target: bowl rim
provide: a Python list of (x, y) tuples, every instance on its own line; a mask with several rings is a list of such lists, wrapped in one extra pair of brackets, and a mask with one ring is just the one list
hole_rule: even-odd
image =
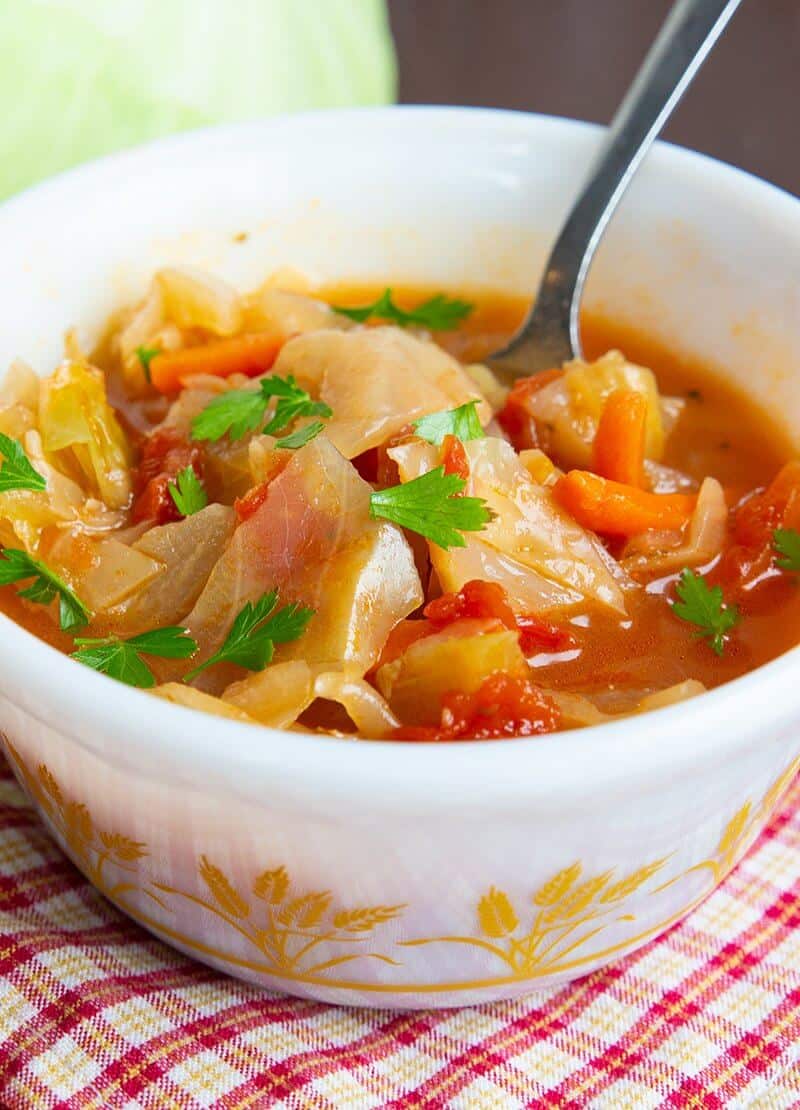
[[(218, 148), (220, 141), (261, 137), (270, 132), (294, 131), (301, 126), (336, 130), (349, 123), (370, 126), (377, 132), (387, 125), (386, 120), (414, 131), (423, 115), (427, 126), (486, 125), (501, 134), (529, 137), (531, 128), (592, 137), (596, 142), (607, 129), (605, 125), (592, 121), (519, 109), (441, 104), (415, 103), (307, 110), (192, 128), (154, 138), (82, 162), (62, 170), (1, 199), (0, 210), (4, 212), (92, 175), (126, 170), (129, 164), (173, 154), (208, 143)], [(771, 193), (774, 201), (795, 207), (800, 200), (787, 189), (732, 163), (664, 139), (656, 139), (639, 171), (647, 164), (669, 161), (694, 175), (691, 169), (701, 167), (706, 174), (715, 175), (719, 183), (736, 180), (743, 187), (752, 187), (763, 194)], [(638, 171), (634, 181), (642, 175)]]
[[(0, 613), (0, 689), (12, 704), (109, 761), (142, 773), (143, 767), (166, 768), (193, 786), (224, 770), (227, 785), (251, 798), (268, 787), (271, 804), (314, 806), (314, 812), (341, 813), (344, 802), (362, 811), (435, 814), (493, 809), (562, 808), (566, 799), (588, 799), (600, 791), (637, 785), (654, 790), (661, 775), (689, 777), (748, 747), (760, 738), (788, 730), (800, 707), (800, 646), (700, 697), (643, 715), (532, 738), (411, 745), (394, 741), (357, 741), (357, 757), (347, 758), (354, 744), (336, 737), (253, 726), (175, 705), (86, 669)], [(586, 122), (517, 111), (416, 105), (312, 112), (205, 128), (162, 138), (74, 167), (5, 200), (0, 207), (2, 217), (44, 204), (66, 188), (89, 180), (96, 189), (106, 175), (146, 170), (147, 164), (192, 149), (216, 158), (221, 142), (279, 141), (282, 133), (317, 127), (337, 129), (349, 123), (370, 129), (416, 128), (423, 113), (427, 129), (477, 128), (534, 141), (538, 131), (598, 141), (603, 127)], [(765, 212), (800, 226), (800, 201), (777, 186), (703, 154), (660, 141), (648, 157), (652, 163), (724, 192), (732, 188)]]

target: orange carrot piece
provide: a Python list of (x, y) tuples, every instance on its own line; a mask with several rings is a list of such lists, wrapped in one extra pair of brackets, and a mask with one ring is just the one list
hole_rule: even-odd
[(587, 471), (572, 470), (558, 480), (554, 488), (554, 495), (561, 505), (583, 526), (604, 535), (615, 536), (633, 536), (649, 529), (676, 530), (686, 524), (696, 505), (696, 496), (685, 494), (654, 494), (629, 485), (609, 480)]
[(188, 375), (209, 374), (221, 377), (227, 377), (239, 373), (252, 377), (264, 373), (271, 368), (286, 337), (274, 332), (258, 332), (177, 351), (158, 354), (150, 361), (150, 376), (153, 386), (161, 393), (173, 393), (179, 391)]
[(640, 488), (644, 483), (645, 433), (647, 411), (647, 400), (643, 394), (634, 390), (617, 390), (608, 397), (604, 404), (593, 443), (593, 470), (604, 478)]

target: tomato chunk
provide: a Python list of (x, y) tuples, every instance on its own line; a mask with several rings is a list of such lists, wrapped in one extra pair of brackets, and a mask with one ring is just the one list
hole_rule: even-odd
[(722, 585), (728, 594), (745, 592), (771, 573), (782, 573), (775, 565), (774, 534), (775, 528), (788, 527), (797, 528), (800, 523), (800, 463), (792, 462), (785, 465), (767, 488), (749, 495), (734, 509), (731, 527), (731, 541), (711, 575), (714, 581)]
[(370, 483), (377, 483), (378, 478), (379, 456), (377, 447), (373, 447), (352, 459), (351, 462), (358, 472), (362, 479)]
[(520, 646), (523, 653), (527, 658), (539, 652), (555, 652), (562, 651), (574, 646), (575, 641), (569, 632), (558, 626), (527, 615), (519, 615), (516, 619), (520, 634)]
[(425, 606), (423, 613), (435, 631), (463, 618), (493, 618), (500, 621), (506, 629), (519, 631), (521, 649), (527, 657), (541, 651), (559, 651), (571, 646), (574, 642), (568, 631), (529, 615), (516, 615), (509, 605), (505, 591), (499, 584), (480, 580), (470, 580), (456, 593), (446, 594)]
[(425, 616), (437, 628), (441, 628), (460, 618), (495, 618), (500, 620), (506, 628), (512, 629), (516, 627), (515, 617), (507, 600), (505, 590), (499, 584), (480, 580), (470, 580), (456, 593), (448, 593), (428, 603), (423, 610)]
[(236, 498), (234, 502), (234, 509), (238, 518), (239, 522), (243, 522), (255, 514), (267, 498), (270, 482), (267, 481), (253, 487), (241, 498)]
[(498, 421), (508, 436), (517, 451), (528, 450), (539, 446), (536, 430), (535, 419), (531, 413), (529, 403), (531, 396), (547, 385), (561, 377), (563, 370), (554, 368), (516, 381), (508, 396), (504, 407), (497, 415)]
[(464, 445), (460, 439), (452, 434), (444, 436), (442, 447), (442, 456), (445, 474), (454, 474), (465, 480), (469, 478), (470, 471), (468, 457)]
[(413, 741), (438, 741), (480, 739), (494, 739), (538, 735), (554, 731), (560, 723), (560, 711), (551, 698), (527, 679), (522, 679), (497, 671), (486, 678), (478, 690), (471, 694), (453, 692), (443, 695), (440, 726), (422, 726), (402, 727), (392, 731), (390, 739)]
[(132, 511), (132, 521), (136, 523), (147, 520), (159, 525), (179, 520), (181, 516), (169, 492), (169, 483), (182, 470), (191, 465), (199, 479), (203, 477), (204, 452), (200, 444), (190, 442), (176, 429), (168, 426), (156, 428), (143, 442), (139, 464), (134, 476), (134, 501)]

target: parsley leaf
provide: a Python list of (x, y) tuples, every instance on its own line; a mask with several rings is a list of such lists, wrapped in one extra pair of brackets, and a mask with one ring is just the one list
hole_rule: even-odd
[(477, 401), (471, 401), (454, 409), (430, 414), (413, 422), (414, 434), (435, 445), (440, 445), (447, 434), (452, 434), (464, 442), (485, 437), (477, 412)]
[(152, 348), (141, 345), (136, 348), (136, 354), (142, 367), (147, 382), (151, 384), (151, 379), (150, 364), (153, 359), (162, 352), (157, 348)]
[(185, 680), (189, 681), (208, 667), (221, 662), (234, 663), (252, 671), (263, 670), (272, 660), (274, 644), (299, 639), (316, 611), (293, 602), (272, 614), (278, 599), (277, 591), (273, 589), (265, 594), (255, 603), (247, 602), (235, 619), (226, 639), (219, 650), (185, 676)]
[(457, 475), (446, 475), (442, 465), (404, 484), (373, 492), (370, 499), (371, 516), (385, 519), (418, 533), (445, 549), (466, 546), (462, 531), (480, 531), (493, 517), (483, 498), (457, 496), (465, 487), (465, 481)]
[(308, 392), (299, 387), (292, 375), (288, 375), (286, 380), (273, 374), (261, 380), (261, 389), (265, 398), (276, 397), (277, 401), (274, 416), (264, 429), (265, 434), (276, 434), (284, 430), (297, 418), (303, 416), (320, 416), (327, 418), (332, 416), (332, 409), (323, 402), (313, 400)]
[(321, 416), (328, 419), (333, 413), (327, 404), (313, 400), (308, 392), (299, 387), (292, 375), (282, 378), (274, 374), (261, 379), (259, 390), (231, 390), (215, 398), (192, 420), (191, 437), (195, 440), (217, 440), (227, 433), (232, 440), (237, 440), (259, 427), (272, 397), (277, 398), (274, 416), (264, 429), (265, 434), (276, 434), (284, 430), (297, 418), (303, 416)]
[(313, 422), (283, 438), (276, 441), (275, 447), (294, 450), (301, 448), (306, 445), (314, 439), (323, 429), (324, 425), (320, 422)]
[(0, 553), (0, 586), (28, 579), (33, 580), (29, 586), (19, 591), (19, 596), (39, 604), (48, 605), (58, 596), (60, 628), (64, 631), (70, 631), (88, 624), (91, 614), (63, 579), (41, 562), (31, 557), (21, 549), (1, 548)]
[(216, 441), (227, 433), (231, 440), (237, 440), (259, 427), (267, 407), (267, 401), (261, 390), (244, 389), (227, 391), (216, 397), (191, 421), (191, 439), (196, 440), (207, 440)]
[(189, 465), (178, 473), (175, 481), (168, 482), (168, 491), (176, 507), (183, 517), (187, 517), (205, 508), (208, 503), (208, 498), (205, 490), (193, 467)]
[(706, 640), (717, 655), (721, 656), (724, 651), (726, 635), (739, 621), (740, 615), (737, 606), (724, 603), (721, 586), (709, 586), (704, 578), (688, 569), (683, 569), (676, 587), (676, 593), (679, 599), (673, 605), (673, 612), (681, 619), (697, 626), (699, 630), (695, 636)]
[[(140, 652), (149, 655), (172, 659), (187, 659), (197, 650), (197, 645), (193, 638), (189, 636), (185, 628), (178, 626), (168, 626), (163, 628), (147, 631), (126, 639), (125, 643)], [(76, 639), (77, 644), (94, 642), (92, 641)]]
[(0, 452), (4, 460), (0, 469), (0, 492), (6, 492), (12, 490), (27, 490), (40, 492), (46, 490), (46, 479), (34, 469), (20, 442), (0, 433)]
[(369, 305), (349, 307), (332, 305), (334, 311), (358, 322), (364, 322), (371, 318), (383, 319), (402, 327), (417, 326), (433, 331), (453, 329), (467, 316), (471, 313), (474, 307), (472, 303), (455, 298), (449, 298), (443, 294), (438, 294), (411, 310), (407, 311), (400, 308), (393, 301), (391, 288), (386, 288), (377, 300)]
[(115, 637), (95, 638), (76, 638), (75, 643), (80, 649), (72, 654), (72, 658), (98, 671), (129, 685), (141, 688), (152, 688), (156, 682), (154, 675), (141, 656), (147, 655), (173, 659), (187, 659), (197, 650), (197, 644), (182, 627), (172, 626), (150, 631), (125, 639)]
[(776, 566), (787, 571), (800, 572), (800, 533), (793, 529), (778, 528), (773, 531), (773, 544), (775, 551), (784, 557), (776, 560)]

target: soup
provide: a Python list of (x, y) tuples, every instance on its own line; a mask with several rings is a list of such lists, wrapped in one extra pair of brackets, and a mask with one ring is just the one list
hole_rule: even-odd
[(800, 466), (767, 416), (708, 371), (607, 320), (584, 320), (585, 359), (515, 383), (510, 389), (484, 362), (520, 325), (526, 303), (507, 296), (348, 285), (313, 291), (292, 272), (279, 272), (246, 297), (211, 276), (174, 269), (158, 273), (143, 301), (115, 315), (98, 350), (88, 357), (68, 335), (65, 363), (41, 383), (23, 363), (14, 364), (0, 393), (0, 604), (7, 615), (78, 662), (174, 702), (254, 724), (410, 742), (529, 736), (659, 708), (735, 678), (795, 645), (800, 621), (796, 575), (800, 568)]

